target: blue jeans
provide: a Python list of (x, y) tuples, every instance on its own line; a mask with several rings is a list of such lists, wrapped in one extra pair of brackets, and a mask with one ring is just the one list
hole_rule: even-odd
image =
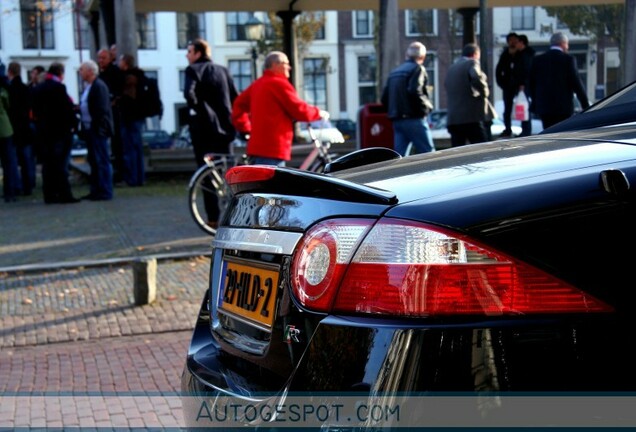
[(142, 120), (127, 122), (122, 120), (121, 127), (121, 132), (123, 151), (123, 159), (125, 170), (123, 174), (123, 178), (129, 186), (140, 186), (144, 185), (145, 173), (142, 134), (142, 129), (145, 122)]
[(89, 179), (90, 185), (90, 195), (94, 198), (104, 200), (110, 200), (113, 196), (113, 190), (112, 169), (110, 161), (109, 138), (99, 135), (93, 131), (89, 131), (89, 140), (87, 148), (88, 152), (88, 160), (91, 170)]
[(435, 149), (431, 133), (426, 118), (409, 118), (403, 119), (393, 120), (394, 136), (394, 150), (403, 156), (406, 156), (406, 152), (409, 144), (412, 143), (414, 148), (420, 153), (433, 152)]
[(36, 181), (36, 162), (34, 150), (32, 143), (22, 143), (17, 145), (17, 158), (22, 184), (21, 186), (23, 195), (30, 195), (35, 187)]

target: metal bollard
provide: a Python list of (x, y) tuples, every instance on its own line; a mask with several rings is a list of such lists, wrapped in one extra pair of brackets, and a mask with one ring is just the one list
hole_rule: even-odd
[(144, 258), (134, 261), (132, 265), (134, 280), (134, 301), (136, 306), (151, 304), (156, 298), (156, 282), (157, 260), (154, 258)]

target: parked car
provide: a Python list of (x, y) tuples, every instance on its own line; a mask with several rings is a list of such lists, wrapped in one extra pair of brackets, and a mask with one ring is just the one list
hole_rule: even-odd
[(342, 134), (345, 140), (351, 140), (356, 138), (356, 123), (349, 119), (335, 119), (330, 121)]
[(173, 144), (173, 139), (166, 131), (162, 130), (146, 130), (142, 132), (142, 139), (143, 143), (151, 149), (167, 149), (172, 148)]
[[(273, 413), (269, 420), (291, 414), (289, 401), (294, 395), (327, 395), (325, 399), (351, 395), (367, 401), (388, 401), (401, 395), (425, 395), (441, 393), (457, 400), (456, 410), (435, 413), (425, 404), (402, 414), (419, 426), (480, 425), (501, 426), (496, 420), (519, 409), (533, 409), (532, 426), (562, 425), (557, 417), (569, 415), (570, 425), (603, 425), (624, 417), (604, 414), (607, 403), (585, 403), (585, 397), (566, 407), (553, 397), (541, 406), (553, 404), (553, 411), (539, 409), (540, 397), (520, 405), (519, 399), (506, 395), (615, 395), (636, 391), (634, 360), (636, 317), (632, 243), (636, 232), (636, 82), (619, 97), (601, 102), (580, 115), (602, 120), (604, 110), (614, 111), (619, 103), (621, 122), (608, 127), (598, 122), (593, 128), (504, 140), (401, 158), (389, 149), (363, 149), (333, 163), (329, 174), (315, 174), (287, 168), (243, 166), (233, 168), (226, 176), (235, 195), (212, 243), (211, 277), (194, 328), (182, 378), (184, 395), (204, 395), (209, 405), (185, 403), (184, 414), (189, 425), (206, 426), (200, 414), (214, 412), (228, 395), (235, 404)], [(244, 415), (237, 419), (254, 427), (269, 425), (266, 418)], [(330, 417), (322, 429), (337, 430), (340, 424)], [(359, 427), (358, 423), (344, 417), (339, 422)], [(631, 425), (635, 416), (626, 410)]]

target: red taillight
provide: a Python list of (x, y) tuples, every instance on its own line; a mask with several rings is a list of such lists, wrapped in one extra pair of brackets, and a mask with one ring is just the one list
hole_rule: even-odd
[[(612, 308), (594, 297), (534, 267), (511, 259), (493, 250), (478, 246), (457, 235), (423, 224), (382, 218), (367, 235), (360, 233), (364, 237), (348, 265), (340, 263), (338, 272), (347, 267), (339, 287), (332, 284), (321, 296), (331, 301), (317, 304), (310, 300), (303, 303), (307, 308), (336, 313), (358, 313), (416, 317), (460, 315), (500, 315), (605, 312), (611, 312)], [(307, 268), (312, 263), (304, 263)]]
[(310, 309), (325, 312), (329, 310), (334, 296), (337, 292), (337, 288), (358, 242), (374, 221), (369, 220), (339, 219), (321, 223), (315, 226), (306, 234), (295, 252), (291, 270), (293, 291), (295, 296), (302, 305)]
[(227, 184), (231, 186), (242, 183), (246, 183), (264, 181), (271, 179), (275, 174), (276, 168), (275, 166), (256, 165), (252, 166), (239, 166), (233, 167), (227, 171), (225, 176)]

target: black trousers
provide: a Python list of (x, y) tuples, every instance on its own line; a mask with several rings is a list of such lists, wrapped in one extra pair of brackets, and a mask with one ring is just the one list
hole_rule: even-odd
[(504, 107), (503, 120), (505, 127), (505, 131), (510, 132), (511, 130), (512, 112), (514, 99), (517, 93), (511, 90), (504, 90), (503, 93)]
[(545, 129), (562, 121), (567, 119), (571, 116), (570, 115), (564, 114), (559, 114), (555, 115), (541, 115), (542, 125), (543, 123), (543, 128)]
[[(189, 123), (189, 129), (195, 158), (197, 167), (205, 166), (204, 157), (207, 153), (229, 153), (229, 143), (235, 138), (221, 135), (215, 130), (209, 122), (199, 120), (196, 116), (191, 116)], [(213, 189), (211, 184), (203, 191), (204, 204), (209, 222), (217, 222), (220, 216), (220, 212), (217, 195), (206, 191)]]
[(43, 142), (42, 179), (43, 194), (45, 203), (54, 203), (65, 202), (73, 199), (69, 178), (69, 167), (72, 137), (70, 136), (59, 138), (50, 138)]

